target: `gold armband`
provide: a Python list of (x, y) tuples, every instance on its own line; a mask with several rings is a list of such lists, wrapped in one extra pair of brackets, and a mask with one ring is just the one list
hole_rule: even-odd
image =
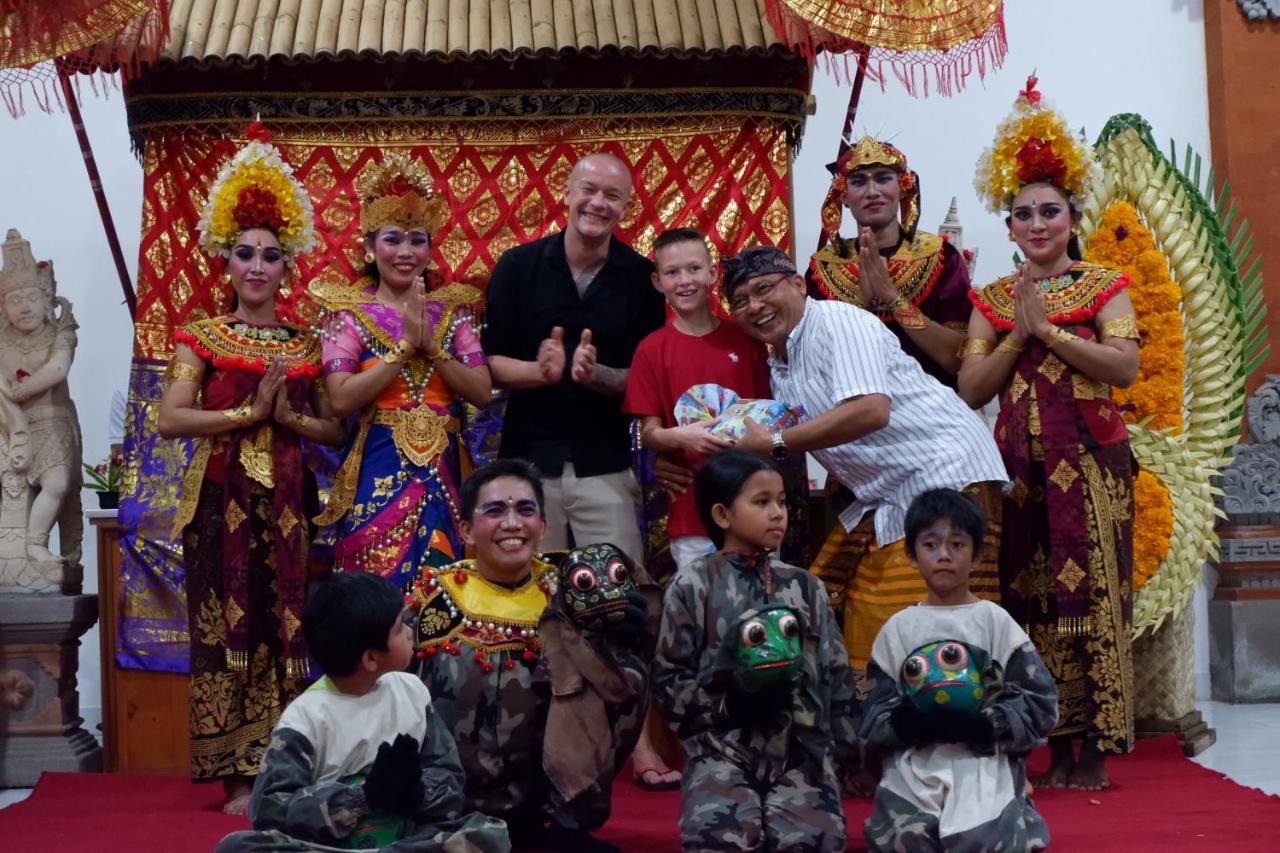
[(185, 381), (199, 384), (203, 376), (203, 368), (176, 360), (170, 362), (168, 369), (168, 384)]
[(991, 353), (995, 348), (995, 343), (987, 339), (975, 338), (967, 338), (962, 342), (959, 353), (960, 358), (964, 359), (970, 356), (985, 356)]
[(1010, 353), (1016, 355), (1020, 354), (1023, 350), (1024, 345), (1015, 343), (1011, 335), (1006, 335), (995, 348), (994, 352)]
[(234, 408), (221, 410), (221, 413), (234, 425), (240, 427), (248, 426), (253, 424), (252, 407), (252, 400), (247, 400)]
[(1054, 326), (1049, 333), (1048, 338), (1045, 342), (1050, 349), (1054, 349), (1060, 345), (1080, 340), (1077, 336)]
[(1130, 313), (1107, 321), (1101, 324), (1100, 331), (1100, 338), (1115, 337), (1129, 339), (1137, 341), (1141, 339), (1135, 316)]
[(381, 357), (384, 362), (388, 364), (398, 364), (407, 360), (412, 352), (411, 348), (402, 338), (391, 348), (386, 351)]

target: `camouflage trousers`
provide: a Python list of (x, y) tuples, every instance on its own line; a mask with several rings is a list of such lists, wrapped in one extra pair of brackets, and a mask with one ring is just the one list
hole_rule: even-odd
[(680, 827), (682, 848), (688, 851), (844, 851), (847, 842), (843, 810), (834, 773), (828, 767), (797, 766), (768, 779), (719, 756), (691, 755), (683, 775)]
[(986, 851), (1037, 851), (1045, 849), (1050, 841), (1047, 825), (1029, 801), (1022, 796), (1023, 774), (1018, 784), (1018, 793), (995, 818), (979, 825), (944, 837), (940, 835), (938, 816), (922, 810), (882, 786), (876, 789), (873, 812), (864, 825), (864, 834), (870, 853), (895, 853), (900, 850), (915, 853), (982, 853)]
[[(506, 826), (502, 821), (473, 813), (447, 827), (422, 825), (405, 837), (381, 849), (385, 853), (509, 853), (511, 847)], [(263, 831), (239, 831), (224, 837), (215, 848), (215, 853), (330, 853), (350, 849), (331, 846), (290, 836), (275, 830)]]

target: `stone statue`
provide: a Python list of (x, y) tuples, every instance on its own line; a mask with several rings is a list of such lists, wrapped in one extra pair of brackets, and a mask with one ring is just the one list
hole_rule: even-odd
[[(11, 228), (0, 250), (0, 596), (0, 787), (27, 787), (46, 771), (89, 771), (102, 769), (102, 751), (94, 737), (82, 728), (76, 680), (79, 639), (97, 620), (97, 596), (81, 594), (81, 443), (76, 411), (68, 393), (67, 378), (76, 345), (76, 325), (69, 302), (57, 296), (52, 264), (34, 260), (29, 243)], [(48, 548), (50, 532), (56, 522), (59, 533), (58, 557)]]
[[(34, 260), (29, 244), (15, 228), (9, 230), (2, 248), (4, 265), (0, 270), (0, 434), (0, 588), (33, 592), (79, 592), (82, 570), (80, 565), (83, 524), (80, 500), (81, 441), (75, 408), (68, 391), (67, 378), (76, 346), (76, 324), (69, 301), (57, 296), (52, 263)], [(50, 530), (58, 523), (60, 557), (49, 550)]]
[(1220, 484), (1223, 494), (1218, 503), (1236, 524), (1280, 524), (1280, 374), (1271, 374), (1247, 401), (1246, 412), (1250, 443), (1235, 446), (1233, 463), (1222, 472)]

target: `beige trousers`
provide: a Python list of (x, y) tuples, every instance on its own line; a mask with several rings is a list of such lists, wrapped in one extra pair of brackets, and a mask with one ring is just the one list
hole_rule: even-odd
[(562, 550), (568, 547), (570, 529), (575, 545), (609, 543), (614, 544), (639, 564), (644, 560), (644, 549), (636, 513), (636, 505), (639, 498), (639, 486), (631, 470), (578, 478), (571, 463), (565, 463), (561, 477), (544, 479), (547, 527), (542, 543), (543, 550)]

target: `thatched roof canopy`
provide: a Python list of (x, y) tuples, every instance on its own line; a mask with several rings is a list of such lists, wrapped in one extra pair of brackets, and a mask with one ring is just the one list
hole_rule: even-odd
[(170, 34), (161, 56), (174, 61), (287, 57), (295, 60), (351, 52), (493, 55), (506, 56), (548, 51), (626, 49), (642, 52), (653, 51), (711, 52), (766, 48), (779, 41), (765, 19), (763, 0), (170, 0)]
[[(798, 136), (807, 111), (811, 66), (781, 43), (765, 19), (764, 0), (169, 0), (169, 33), (156, 61), (137, 64), (125, 83), (129, 124), (138, 144), (148, 129), (260, 118), (273, 122), (339, 123), (356, 119), (412, 120), (455, 116), (529, 118), (591, 113), (616, 117), (663, 112), (786, 115)], [(128, 64), (144, 52), (135, 45), (135, 57), (115, 53), (117, 63)]]

